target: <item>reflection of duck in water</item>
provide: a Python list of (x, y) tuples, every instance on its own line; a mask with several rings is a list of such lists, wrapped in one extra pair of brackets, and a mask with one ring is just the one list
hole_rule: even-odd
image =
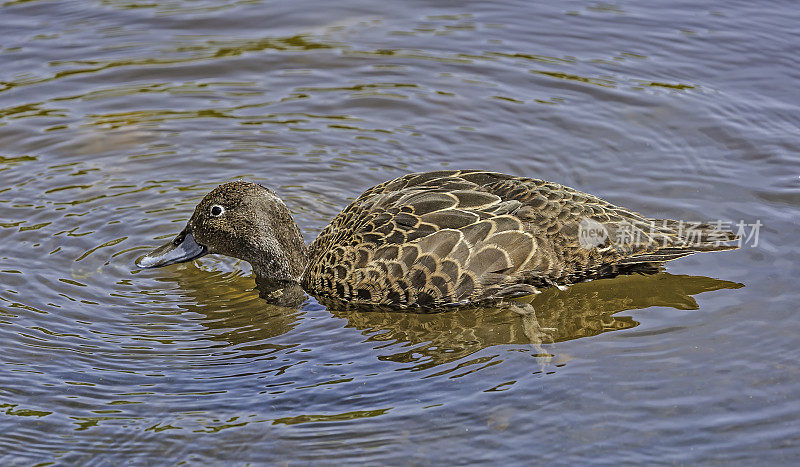
[(161, 276), (157, 280), (166, 284), (178, 284), (177, 292), (181, 295), (179, 306), (182, 311), (198, 314), (200, 318), (188, 318), (202, 325), (207, 332), (202, 335), (197, 334), (197, 339), (209, 339), (215, 341), (224, 341), (234, 345), (244, 343), (251, 344), (248, 349), (274, 350), (286, 347), (269, 340), (294, 330), (304, 312), (297, 307), (309, 298), (304, 294), (299, 302), (290, 306), (283, 306), (273, 303), (267, 303), (259, 297), (259, 292), (252, 290), (252, 279), (244, 275), (239, 271), (231, 272), (211, 271), (199, 268), (188, 271), (172, 271)]
[[(574, 284), (566, 292), (552, 286), (539, 294), (521, 298), (530, 301), (529, 307), (479, 306), (457, 307), (446, 313), (414, 313), (391, 311), (362, 312), (358, 309), (329, 306), (328, 310), (333, 316), (346, 320), (347, 327), (357, 330), (366, 342), (371, 342), (379, 359), (399, 363), (409, 370), (424, 370), (460, 360), (484, 349), (499, 345), (533, 345), (533, 354), (539, 356), (550, 354), (539, 345), (598, 335), (607, 332), (636, 327), (639, 323), (623, 312), (655, 306), (687, 310), (699, 308), (693, 296), (704, 292), (742, 287), (739, 283), (704, 277), (655, 272), (647, 275), (635, 274)], [(159, 281), (176, 282), (185, 296), (181, 308), (201, 315), (199, 322), (206, 330), (202, 337), (214, 341), (223, 341), (247, 350), (246, 355), (265, 355), (283, 351), (296, 345), (292, 338), (275, 341), (276, 337), (292, 333), (308, 311), (292, 307), (284, 307), (264, 302), (248, 285), (250, 279), (239, 274), (195, 269), (161, 276)], [(478, 368), (490, 363), (493, 357), (485, 355), (441, 371), (455, 371), (459, 368)], [(239, 353), (223, 354), (221, 358), (237, 358)], [(259, 293), (273, 293), (272, 289), (260, 288)], [(322, 305), (337, 305), (324, 299)], [(679, 321), (685, 315), (679, 314), (674, 318)]]
[(334, 315), (347, 319), (350, 326), (362, 331), (369, 340), (377, 342), (405, 342), (409, 344), (400, 352), (384, 355), (382, 359), (411, 364), (413, 369), (425, 369), (457, 360), (494, 345), (515, 344), (546, 344), (593, 336), (608, 332), (632, 328), (640, 324), (631, 317), (617, 314), (624, 311), (647, 308), (652, 306), (669, 307), (683, 310), (699, 308), (692, 295), (715, 290), (741, 288), (743, 284), (699, 276), (677, 275), (662, 272), (648, 275), (636, 274), (576, 284), (566, 292), (553, 287), (533, 297), (529, 306), (509, 309), (505, 307), (461, 307), (450, 313), (427, 314), (394, 312), (363, 313), (353, 310), (330, 310)]
[(250, 262), (268, 299), (280, 301), (297, 296), (300, 286), (317, 297), (358, 305), (384, 305), (422, 310), (451, 305), (471, 304), (527, 295), (553, 285), (559, 286), (617, 274), (695, 253), (734, 248), (719, 242), (735, 240), (736, 235), (704, 224), (692, 225), (670, 219), (650, 219), (588, 194), (550, 182), (481, 171), (441, 171), (407, 175), (370, 188), (332, 220), (308, 248), (286, 205), (271, 191), (254, 183), (233, 182), (220, 185), (201, 201), (185, 228), (174, 240), (138, 260), (140, 267), (154, 267), (191, 260), (208, 253), (224, 254)]

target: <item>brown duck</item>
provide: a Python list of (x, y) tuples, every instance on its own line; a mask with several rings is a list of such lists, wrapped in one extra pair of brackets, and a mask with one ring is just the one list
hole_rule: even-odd
[(409, 174), (368, 189), (333, 219), (309, 247), (283, 201), (262, 185), (241, 181), (226, 183), (211, 191), (198, 205), (186, 227), (175, 239), (137, 260), (138, 266), (148, 268), (189, 261), (211, 253), (235, 257), (250, 262), (260, 282), (275, 290), (299, 286), (317, 297), (361, 305), (384, 305), (425, 309), (534, 294), (543, 287), (560, 286), (652, 266), (698, 252), (737, 248), (723, 243), (738, 239), (732, 232), (717, 229), (712, 225), (646, 217), (583, 192), (551, 182), (477, 170), (454, 170)]

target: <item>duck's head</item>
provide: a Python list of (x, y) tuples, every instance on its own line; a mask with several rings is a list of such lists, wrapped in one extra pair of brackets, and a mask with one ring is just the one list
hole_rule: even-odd
[(190, 261), (207, 254), (220, 254), (241, 259), (250, 263), (258, 276), (273, 281), (299, 281), (307, 263), (306, 248), (300, 231), (283, 201), (270, 190), (255, 183), (237, 181), (223, 184), (208, 193), (198, 205), (186, 226), (173, 240), (138, 259), (136, 263), (139, 267), (152, 268)]

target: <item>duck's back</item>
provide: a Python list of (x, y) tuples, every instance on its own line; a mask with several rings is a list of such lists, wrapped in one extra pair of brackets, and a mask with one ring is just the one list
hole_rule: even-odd
[(542, 287), (573, 282), (603, 275), (619, 266), (669, 260), (699, 251), (731, 248), (719, 245), (719, 241), (735, 239), (734, 235), (706, 225), (694, 225), (697, 242), (688, 246), (682, 223), (670, 220), (652, 220), (588, 194), (554, 183), (490, 172), (462, 170), (410, 174), (370, 188), (334, 218), (311, 245), (309, 265), (303, 277), (303, 287), (312, 293), (353, 303), (432, 307), (531, 293)]

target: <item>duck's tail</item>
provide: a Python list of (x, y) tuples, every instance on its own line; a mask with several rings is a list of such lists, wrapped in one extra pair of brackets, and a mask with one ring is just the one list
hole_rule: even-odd
[(663, 247), (651, 252), (626, 258), (616, 263), (620, 265), (646, 263), (658, 263), (679, 258), (700, 252), (719, 251), (737, 249), (739, 245), (729, 243), (740, 240), (739, 236), (730, 231), (722, 229), (720, 225), (697, 223), (667, 219), (653, 219), (653, 225), (657, 226), (658, 240), (663, 241)]

